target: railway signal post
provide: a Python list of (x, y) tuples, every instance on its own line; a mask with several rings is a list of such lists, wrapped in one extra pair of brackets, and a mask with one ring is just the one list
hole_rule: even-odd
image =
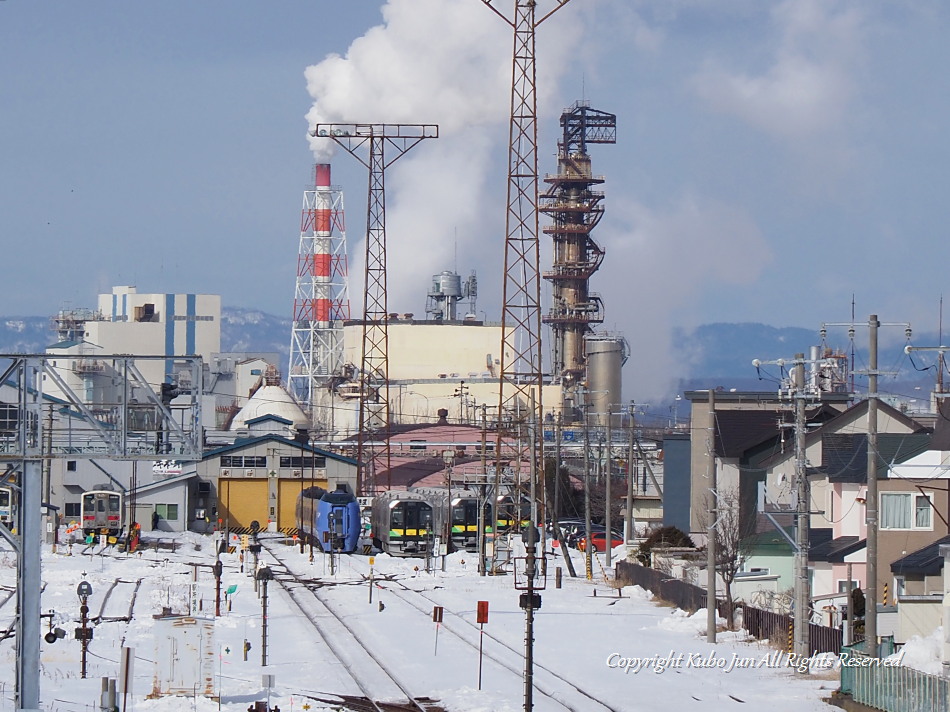
[(273, 579), (273, 574), (270, 568), (266, 566), (263, 566), (256, 571), (256, 580), (260, 582), (262, 591), (262, 660), (261, 664), (266, 667), (267, 663), (267, 582)]
[(87, 651), (89, 642), (93, 637), (93, 631), (88, 625), (88, 598), (92, 593), (92, 587), (87, 581), (82, 580), (77, 588), (77, 592), (80, 602), (80, 627), (75, 629), (75, 638), (81, 641), (81, 678), (85, 680), (87, 669)]

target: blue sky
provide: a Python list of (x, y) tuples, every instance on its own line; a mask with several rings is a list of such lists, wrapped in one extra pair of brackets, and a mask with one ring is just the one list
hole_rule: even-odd
[[(445, 269), (478, 270), (481, 311), (497, 319), (500, 298), (511, 30), (477, 0), (356, 0), (352, 2), (88, 2), (4, 0), (0, 4), (0, 156), (0, 226), (6, 258), (0, 264), (4, 315), (45, 315), (65, 306), (92, 306), (97, 293), (115, 284), (135, 284), (143, 291), (220, 293), (225, 304), (291, 315), (301, 199), (314, 159), (306, 136), (309, 119), (441, 124), (441, 139), (421, 144), (387, 173), (390, 309), (422, 313), (430, 275)], [(880, 0), (574, 0), (540, 27), (538, 52), (540, 173), (554, 172), (559, 113), (580, 97), (618, 116), (618, 144), (591, 147), (595, 172), (606, 176), (606, 216), (596, 234), (608, 255), (591, 288), (604, 294), (608, 328), (626, 333), (642, 371), (658, 373), (683, 356), (669, 351), (670, 329), (720, 321), (811, 327), (850, 318), (853, 294), (859, 321), (870, 313), (934, 330), (943, 286), (949, 204), (945, 198), (950, 94), (946, 43), (950, 6), (938, 0), (887, 2)], [(345, 189), (354, 294), (358, 294), (366, 173), (351, 156), (333, 156), (334, 181)], [(510, 15), (513, 1), (495, 0)]]

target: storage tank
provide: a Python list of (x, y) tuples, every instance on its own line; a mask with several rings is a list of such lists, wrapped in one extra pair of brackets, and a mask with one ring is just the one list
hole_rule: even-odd
[(432, 277), (432, 287), (428, 295), (426, 311), (437, 319), (452, 321), (457, 319), (457, 303), (463, 296), (461, 277), (456, 273), (449, 271), (444, 271)]
[(606, 426), (608, 416), (613, 413), (612, 424), (619, 425), (621, 421), (620, 413), (623, 401), (622, 394), (622, 367), (628, 357), (628, 345), (623, 337), (591, 335), (585, 339), (585, 351), (587, 362), (587, 379), (588, 387), (587, 402), (589, 406), (590, 424)]

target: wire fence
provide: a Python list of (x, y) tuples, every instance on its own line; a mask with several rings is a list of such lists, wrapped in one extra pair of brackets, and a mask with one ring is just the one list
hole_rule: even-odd
[[(667, 573), (625, 561), (617, 563), (616, 578), (625, 585), (638, 585), (651, 592), (658, 598), (691, 613), (706, 607), (707, 594), (705, 589), (671, 577)], [(791, 632), (794, 620), (792, 616), (768, 611), (743, 604), (733, 603), (733, 612), (739, 609), (742, 615), (742, 625), (752, 637), (761, 640), (768, 640), (786, 650), (791, 648)], [(838, 654), (842, 651), (843, 637), (841, 629), (809, 623), (809, 654), (828, 653)], [(726, 601), (717, 600), (717, 614), (729, 620)]]

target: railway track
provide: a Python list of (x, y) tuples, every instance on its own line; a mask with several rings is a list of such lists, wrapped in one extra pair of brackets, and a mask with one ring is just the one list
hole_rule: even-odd
[[(559, 708), (575, 712), (591, 712), (597, 710), (608, 712), (620, 712), (617, 708), (600, 700), (596, 693), (565, 677), (562, 673), (534, 660), (534, 689), (537, 696), (544, 697)], [(477, 652), (479, 648), (479, 636), (484, 634), (485, 638), (493, 642), (492, 651), (483, 650), (483, 658), (523, 680), (524, 651), (511, 645), (501, 638), (480, 630), (477, 624), (461, 615), (444, 609), (445, 616), (440, 628), (451, 635), (461, 643)], [(432, 605), (441, 605), (440, 601), (404, 583), (398, 575), (377, 574), (374, 579), (380, 588), (431, 621)], [(353, 571), (364, 578), (360, 581), (340, 581), (329, 584), (324, 580), (309, 580), (309, 586), (326, 590), (345, 585), (365, 586), (369, 575)]]
[[(91, 623), (99, 624), (105, 622), (130, 622), (133, 616), (133, 612), (139, 590), (142, 583), (142, 578), (135, 581), (130, 581), (119, 579), (115, 579), (104, 593), (98, 614), (90, 618)], [(114, 600), (113, 595), (117, 588), (122, 588), (129, 586), (133, 586), (126, 608), (124, 604), (126, 599), (123, 597), (118, 599), (123, 607), (120, 612), (110, 611), (111, 615), (107, 615), (107, 610), (110, 606), (110, 600)]]
[[(591, 712), (595, 709), (603, 709), (609, 712), (621, 712), (617, 709), (599, 700), (595, 694), (568, 680), (562, 674), (540, 664), (534, 660), (534, 690), (558, 705), (574, 712)], [(482, 656), (517, 676), (523, 676), (524, 652), (513, 647), (494, 635), (481, 631), (477, 625), (459, 614), (443, 609), (452, 622), (443, 619), (441, 627), (465, 645), (477, 651), (479, 647), (478, 636), (483, 635), (511, 654), (504, 656), (496, 652), (484, 651)], [(419, 596), (435, 606), (440, 603), (421, 592), (407, 586), (396, 578), (385, 578), (379, 584), (388, 583), (393, 585), (384, 590), (413, 608), (427, 618), (431, 618), (432, 608), (418, 602), (414, 596)], [(578, 702), (565, 699), (564, 688), (582, 698)], [(539, 672), (545, 673), (548, 679), (540, 679)]]
[[(311, 694), (314, 701), (343, 704), (350, 710), (373, 712), (441, 712), (442, 708), (431, 698), (414, 696), (386, 663), (369, 648), (353, 628), (320, 593), (314, 582), (297, 576), (277, 552), (272, 544), (262, 541), (264, 548), (280, 568), (273, 579), (321, 637), (330, 651), (343, 667), (361, 695), (335, 695), (334, 701)], [(354, 645), (361, 653), (353, 654)]]

